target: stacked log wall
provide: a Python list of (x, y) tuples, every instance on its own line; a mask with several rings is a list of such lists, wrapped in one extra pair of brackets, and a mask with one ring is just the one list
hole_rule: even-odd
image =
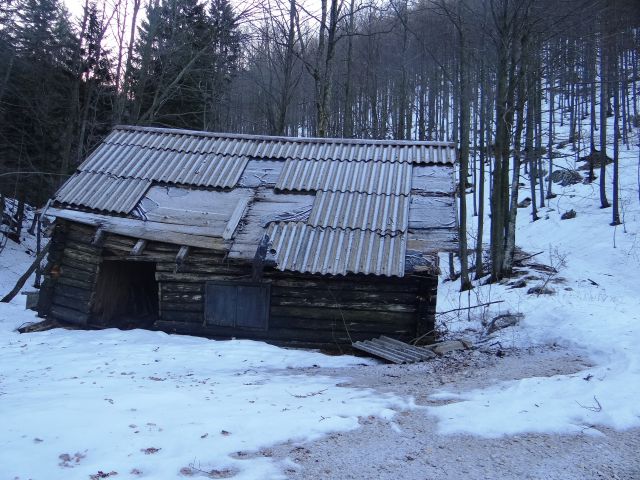
[(406, 341), (421, 337), (424, 342), (433, 340), (437, 282), (434, 276), (409, 276), (404, 278), (351, 275), (344, 277), (325, 277), (318, 275), (287, 273), (271, 269), (265, 269), (262, 280), (271, 283), (270, 317), (267, 331), (247, 330), (207, 325), (204, 320), (206, 281), (252, 281), (252, 265), (228, 259), (223, 252), (191, 247), (185, 261), (179, 266), (176, 261), (180, 246), (149, 241), (139, 255), (131, 254), (137, 239), (108, 233), (101, 249), (91, 245), (95, 229), (68, 221), (59, 237), (54, 238), (56, 246), (49, 256), (49, 262), (61, 266), (58, 278), (47, 280), (54, 285), (49, 315), (57, 319), (82, 324), (89, 323), (97, 276), (102, 262), (112, 260), (155, 262), (159, 297), (159, 316), (156, 326), (163, 331), (217, 337), (231, 337), (250, 338), (291, 345), (332, 347), (374, 337), (383, 334)]
[(80, 325), (87, 325), (89, 321), (95, 286), (101, 261), (101, 248), (92, 245), (95, 229), (58, 220), (52, 240), (52, 248), (48, 257), (48, 264), (45, 271), (45, 280), (43, 288), (43, 299), (40, 304), (39, 311), (46, 314), (50, 318)]

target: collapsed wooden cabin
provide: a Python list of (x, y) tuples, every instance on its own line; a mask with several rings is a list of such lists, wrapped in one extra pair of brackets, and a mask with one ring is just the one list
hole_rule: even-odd
[(437, 290), (438, 252), (457, 248), (453, 168), (457, 151), (451, 143), (399, 141), (292, 138), (223, 134), (141, 127), (117, 127), (57, 192), (45, 213), (56, 217), (39, 305), (39, 315), (81, 325), (152, 328), (195, 335), (260, 339), (279, 344), (333, 347), (383, 334), (401, 340), (432, 341)]

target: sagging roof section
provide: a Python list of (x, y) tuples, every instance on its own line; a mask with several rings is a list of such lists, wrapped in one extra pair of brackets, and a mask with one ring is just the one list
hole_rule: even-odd
[[(206, 235), (211, 236), (211, 244), (227, 249), (234, 259), (252, 260), (261, 238), (268, 234), (270, 254), (280, 270), (336, 275), (353, 273), (403, 277), (406, 268), (420, 267), (423, 257), (416, 254), (415, 244), (428, 254), (440, 249), (454, 236), (450, 218), (455, 218), (454, 201), (432, 213), (422, 211), (427, 197), (453, 197), (453, 166), (457, 151), (452, 143), (374, 140), (295, 138), (224, 134), (141, 127), (117, 127), (54, 196), (55, 206), (94, 214), (104, 224), (104, 214), (126, 216), (129, 222), (153, 223), (153, 235), (166, 223), (168, 231), (177, 231), (185, 245), (207, 246)], [(434, 224), (440, 229), (437, 238), (446, 239), (431, 249), (428, 231)], [(189, 244), (189, 227), (198, 227), (197, 237)], [(149, 236), (148, 230), (141, 226), (135, 230)], [(441, 221), (429, 222), (430, 216), (439, 216)], [(292, 196), (305, 201), (291, 203)]]

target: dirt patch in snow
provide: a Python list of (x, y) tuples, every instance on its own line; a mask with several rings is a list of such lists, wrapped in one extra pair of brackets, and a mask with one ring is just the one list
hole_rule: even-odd
[(523, 350), (501, 350), (460, 352), (420, 364), (400, 366), (396, 365), (383, 365), (337, 369), (314, 369), (315, 373), (350, 378), (343, 386), (366, 388), (413, 397), (419, 408), (400, 412), (391, 422), (372, 417), (360, 418), (360, 428), (350, 432), (333, 434), (318, 441), (304, 444), (291, 442), (270, 449), (270, 456), (293, 461), (285, 473), (291, 479), (321, 478), (344, 479), (434, 479), (438, 478), (491, 479), (640, 479), (640, 429), (621, 432), (601, 428), (597, 431), (586, 425), (583, 435), (552, 435), (530, 434), (493, 439), (487, 439), (464, 435), (440, 435), (436, 420), (421, 407), (441, 404), (428, 397), (442, 389), (452, 392), (460, 392), (488, 386), (497, 382), (535, 376), (576, 375), (591, 365), (582, 358), (561, 348), (546, 347)]

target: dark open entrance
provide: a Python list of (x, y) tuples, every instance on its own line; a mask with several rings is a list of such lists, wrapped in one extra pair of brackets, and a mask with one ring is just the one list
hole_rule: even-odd
[(92, 323), (99, 325), (123, 328), (150, 328), (158, 317), (158, 286), (155, 276), (155, 263), (150, 262), (114, 261), (104, 261), (101, 265), (96, 287), (96, 293), (93, 304), (92, 313)]

